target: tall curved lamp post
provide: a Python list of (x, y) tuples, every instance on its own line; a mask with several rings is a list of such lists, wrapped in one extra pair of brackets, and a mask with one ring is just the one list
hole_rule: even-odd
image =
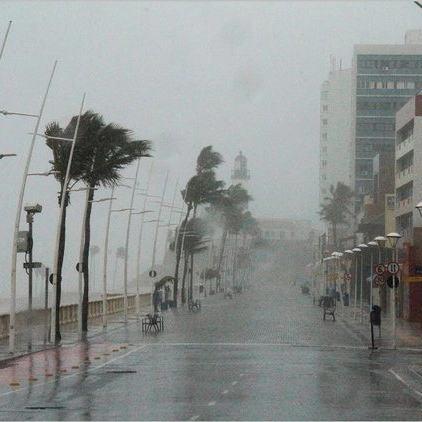
[[(61, 229), (61, 225), (64, 213), (64, 209), (66, 205), (66, 200), (67, 190), (70, 178), (70, 170), (71, 168), (74, 150), (78, 133), (81, 117), (85, 99), (85, 92), (84, 94), (81, 103), (74, 134), (72, 139), (62, 138), (64, 140), (71, 141), (72, 143), (69, 155), (65, 177), (63, 185), (65, 188), (65, 192), (63, 192), (64, 197), (61, 198), (60, 205), (59, 219), (57, 224), (55, 245), (54, 254), (54, 264), (52, 277), (53, 285), (53, 298), (51, 318), (51, 338), (54, 345), (57, 341), (57, 321), (58, 317), (56, 308), (57, 304), (57, 284), (61, 282), (58, 278), (59, 256)], [(54, 140), (54, 137), (49, 138)]]
[(23, 201), (26, 183), (36, 137), (48, 94), (54, 74), (57, 63), (57, 61), (55, 61), (42, 102), (39, 113), (37, 115), (0, 110), (0, 113), (4, 115), (15, 115), (33, 117), (37, 119), (29, 150), (25, 167), (19, 195), (16, 215), (15, 219), (13, 243), (12, 249), (11, 270), (11, 277), (10, 281), (11, 287), (11, 296), (9, 320), (9, 353), (15, 353), (15, 326), (16, 304), (16, 277), (17, 255), (19, 232), (19, 228), (20, 218), (22, 213)]
[(9, 21), (8, 27), (0, 50), (0, 62), (1, 60), (4, 50), (7, 40), (10, 29), (12, 22), (13, 21)]
[(357, 299), (357, 286), (358, 278), (357, 274), (358, 268), (358, 257), (361, 253), (362, 252), (360, 248), (355, 247), (355, 248), (352, 249), (353, 254), (354, 252), (355, 264), (354, 284), (354, 319), (356, 319)]
[[(391, 318), (392, 318), (393, 342), (393, 349), (396, 349), (396, 299), (396, 291), (395, 280), (393, 279), (392, 287), (391, 292), (392, 314)], [(393, 251), (393, 260), (398, 263), (397, 254), (397, 244), (402, 235), (395, 232), (388, 233), (386, 236)], [(397, 276), (400, 280), (399, 272)]]
[[(132, 212), (128, 212), (128, 217), (127, 228), (125, 246), (124, 269), (124, 322), (127, 323), (128, 305), (128, 254), (129, 244), (130, 230), (131, 224)], [(136, 171), (131, 195), (131, 199), (129, 208), (132, 210), (133, 206), (135, 191), (137, 182), (140, 163), (140, 157), (137, 162)]]

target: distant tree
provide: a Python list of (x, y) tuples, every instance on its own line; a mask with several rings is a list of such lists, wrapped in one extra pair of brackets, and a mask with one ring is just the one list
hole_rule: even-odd
[[(186, 215), (178, 231), (182, 232), (188, 223), (191, 212), (193, 211), (193, 217), (196, 218), (197, 208), (200, 204), (205, 204), (210, 202), (216, 194), (224, 188), (224, 182), (216, 179), (215, 168), (224, 161), (220, 153), (213, 151), (212, 146), (207, 146), (202, 149), (197, 159), (196, 174), (189, 179), (185, 189), (181, 192), (183, 199), (187, 206)], [(181, 242), (176, 242), (176, 257), (174, 289), (174, 295), (173, 300), (177, 301), (179, 271), (182, 249)], [(193, 255), (190, 260), (193, 261)], [(192, 267), (194, 262), (191, 262)]]
[(333, 241), (334, 247), (336, 250), (338, 246), (337, 231), (338, 225), (343, 225), (347, 223), (347, 218), (354, 214), (350, 210), (354, 193), (350, 188), (350, 187), (339, 181), (336, 186), (330, 185), (330, 196), (324, 198), (324, 203), (321, 204), (319, 214), (322, 220), (326, 221), (327, 223), (331, 225), (333, 233)]

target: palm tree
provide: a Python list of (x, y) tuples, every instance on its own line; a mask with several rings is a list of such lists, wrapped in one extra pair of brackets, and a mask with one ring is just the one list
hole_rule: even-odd
[(230, 186), (225, 195), (223, 195), (216, 201), (213, 204), (212, 210), (220, 215), (223, 223), (223, 230), (218, 263), (217, 271), (220, 272), (221, 267), (224, 254), (224, 250), (228, 235), (230, 233), (238, 234), (243, 225), (243, 213), (244, 207), (252, 198), (244, 188), (239, 184)]
[(337, 249), (337, 230), (338, 226), (347, 223), (347, 217), (354, 214), (350, 210), (354, 194), (350, 187), (339, 181), (336, 186), (330, 185), (330, 197), (323, 198), (325, 203), (321, 204), (319, 214), (322, 220), (324, 220), (331, 225), (333, 233), (333, 243), (334, 249)]
[(134, 140), (131, 131), (113, 123), (106, 124), (101, 115), (88, 110), (82, 117), (80, 129), (83, 140), (76, 151), (76, 159), (82, 163), (83, 170), (81, 180), (85, 183), (89, 190), (87, 197), (86, 211), (84, 225), (83, 270), (84, 280), (82, 310), (82, 331), (86, 332), (88, 328), (89, 280), (89, 272), (88, 268), (90, 241), (90, 221), (95, 189), (99, 186), (110, 187), (116, 184), (120, 178), (120, 171), (134, 161), (143, 157), (150, 157), (151, 145), (150, 141), (144, 140)]
[[(76, 183), (80, 179), (82, 171), (80, 164), (77, 160), (73, 159), (68, 181), (65, 187), (65, 182), (68, 163), (71, 147), (68, 142), (61, 140), (51, 139), (52, 137), (73, 138), (77, 122), (77, 117), (73, 117), (65, 129), (61, 128), (57, 122), (52, 122), (47, 125), (45, 131), (47, 145), (52, 151), (54, 159), (49, 161), (56, 178), (60, 185), (60, 191), (58, 195), (59, 208), (63, 197), (65, 202), (60, 226), (57, 277), (58, 282), (56, 287), (56, 331), (55, 336), (58, 341), (61, 339), (60, 326), (60, 315), (62, 272), (65, 251), (66, 221), (67, 207), (70, 203), (70, 189), (69, 185)], [(78, 132), (76, 142), (80, 142), (80, 132)]]
[[(201, 252), (209, 248), (205, 245), (203, 237), (209, 233), (209, 229), (207, 223), (202, 218), (193, 218), (188, 221), (185, 229), (179, 232), (180, 237), (179, 241), (184, 252), (184, 268), (181, 291), (182, 303), (185, 303), (186, 299), (186, 279), (188, 268), (190, 272), (190, 285), (188, 299), (192, 300), (193, 284), (193, 274), (194, 270), (192, 257), (196, 254)], [(190, 269), (188, 262), (190, 256), (191, 258), (191, 262)]]
[[(118, 182), (120, 177), (120, 170), (137, 159), (144, 157), (150, 157), (150, 142), (145, 140), (133, 140), (131, 131), (112, 123), (105, 124), (102, 116), (92, 111), (88, 111), (81, 116), (77, 139), (75, 145), (70, 178), (76, 181), (82, 180), (90, 191), (87, 196), (86, 213), (84, 224), (84, 243), (82, 267), (84, 278), (84, 285), (82, 315), (82, 331), (87, 332), (88, 309), (89, 275), (88, 267), (90, 238), (90, 219), (95, 188), (101, 185), (107, 187), (111, 186)], [(67, 191), (66, 200), (68, 200), (68, 186), (63, 186), (70, 146), (62, 142), (53, 142), (47, 138), (47, 144), (53, 152), (52, 170), (57, 171), (56, 177), (61, 183), (61, 192), (59, 200), (63, 197), (63, 193)], [(62, 130), (56, 122), (47, 126), (46, 136), (70, 137), (67, 133), (75, 127), (77, 117), (73, 117), (66, 129)], [(62, 221), (60, 243), (59, 268), (58, 275), (61, 275), (61, 271), (64, 253), (64, 245), (65, 215)], [(58, 293), (58, 310), (60, 306), (60, 293)]]
[[(184, 201), (187, 205), (187, 209), (185, 217), (178, 232), (182, 233), (188, 222), (190, 215), (193, 209), (193, 217), (196, 218), (197, 208), (200, 204), (204, 204), (212, 201), (213, 195), (222, 190), (225, 182), (217, 180), (214, 169), (224, 161), (220, 153), (213, 151), (212, 146), (207, 146), (202, 149), (197, 159), (196, 174), (188, 182), (185, 189), (181, 193)], [(176, 242), (176, 257), (174, 289), (174, 294), (173, 299), (177, 304), (178, 282), (178, 276), (181, 257), (182, 247), (181, 242)]]

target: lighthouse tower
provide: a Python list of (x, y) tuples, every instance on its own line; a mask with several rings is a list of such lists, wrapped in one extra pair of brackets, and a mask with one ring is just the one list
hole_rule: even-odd
[(248, 182), (250, 178), (250, 175), (247, 166), (247, 161), (246, 157), (242, 153), (242, 151), (240, 151), (238, 156), (234, 159), (234, 167), (232, 171), (232, 177), (231, 175), (232, 185), (242, 184), (240, 185), (249, 192)]

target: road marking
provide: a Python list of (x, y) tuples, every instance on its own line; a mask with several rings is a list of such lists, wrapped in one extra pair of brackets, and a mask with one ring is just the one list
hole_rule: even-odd
[(237, 381), (233, 381), (231, 385), (234, 386), (239, 382)]
[(206, 405), (210, 406), (214, 406), (216, 403), (216, 401), (211, 401)]
[[(62, 370), (59, 371), (60, 374), (63, 374), (62, 379), (72, 378), (81, 374), (85, 372), (91, 372), (108, 366), (114, 362), (123, 358), (137, 351), (147, 348), (149, 346), (144, 344), (121, 355), (117, 356), (112, 359), (97, 366), (91, 366), (84, 371), (76, 371), (72, 374), (68, 374)], [(55, 381), (51, 379), (47, 379), (46, 381), (37, 382), (36, 384), (27, 385), (4, 393), (0, 393), (0, 397), (2, 397), (19, 392), (26, 390), (29, 388), (33, 389), (39, 387), (43, 387), (46, 383), (47, 385)], [(17, 387), (21, 384), (17, 383), (8, 384)]]
[(222, 394), (223, 395), (224, 395), (228, 394), (229, 390), (228, 391), (227, 389), (223, 391)]
[[(355, 350), (366, 350), (369, 348), (365, 345), (360, 346), (348, 345), (336, 344), (332, 345), (324, 344), (313, 344), (311, 345), (307, 344), (286, 342), (264, 343), (249, 343), (229, 342), (225, 343), (213, 342), (204, 342), (200, 343), (188, 342), (184, 343), (168, 342), (164, 342), (159, 344), (155, 344), (149, 343), (148, 346), (161, 347), (165, 347), (169, 346), (172, 347), (185, 346), (189, 347), (193, 346), (197, 347), (206, 346), (217, 346), (231, 347), (235, 346), (248, 347), (268, 347), (272, 346), (281, 347), (289, 347), (311, 349), (324, 349)], [(360, 341), (361, 341), (358, 337), (354, 336)], [(352, 331), (349, 332), (353, 335)], [(412, 348), (411, 350), (416, 350)]]
[(401, 382), (408, 388), (413, 392), (419, 396), (422, 397), (422, 393), (419, 391), (415, 389), (411, 386), (401, 377), (392, 369), (390, 369), (389, 372), (390, 372)]
[(199, 415), (195, 415), (193, 416), (188, 420), (193, 421), (194, 421), (198, 419), (199, 417)]

